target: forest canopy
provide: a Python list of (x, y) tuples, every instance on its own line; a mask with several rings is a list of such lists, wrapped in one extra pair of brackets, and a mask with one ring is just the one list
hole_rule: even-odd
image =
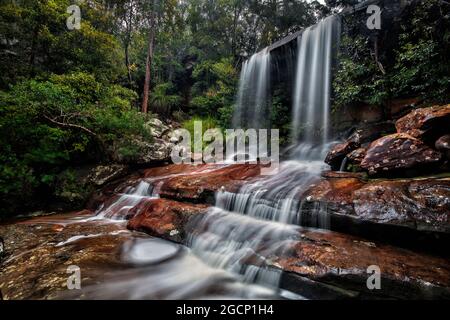
[[(155, 116), (185, 121), (192, 117), (203, 118), (213, 116), (212, 122), (226, 128), (231, 117), (240, 64), (256, 51), (289, 34), (313, 24), (326, 12), (326, 8), (317, 2), (295, 1), (205, 0), (93, 0), (85, 1), (53, 0), (5, 0), (0, 5), (0, 197), (8, 211), (15, 211), (17, 206), (33, 206), (30, 200), (41, 194), (56, 196), (73, 192), (75, 184), (72, 168), (87, 164), (110, 161), (109, 145), (120, 138), (129, 141), (137, 137), (144, 137), (149, 134), (145, 123)], [(73, 13), (70, 6), (76, 4), (80, 9), (80, 28), (69, 29), (67, 23), (73, 21)], [(130, 156), (137, 150), (126, 143), (118, 152)]]
[[(229, 127), (235, 101), (237, 83), (242, 63), (254, 53), (284, 37), (314, 24), (326, 16), (358, 1), (336, 1), (276, 0), (54, 0), (2, 0), (0, 6), (0, 199), (11, 212), (41, 194), (56, 196), (72, 192), (76, 185), (72, 169), (86, 164), (111, 162), (114, 156), (132, 157), (139, 149), (129, 142), (139, 138), (150, 141), (148, 123), (154, 117), (175, 120), (190, 129), (195, 118), (225, 128)], [(336, 70), (333, 107), (338, 108), (357, 103), (383, 104), (391, 98), (418, 96), (432, 100), (444, 101), (448, 99), (450, 86), (448, 58), (445, 54), (449, 47), (449, 7), (438, 0), (430, 0), (411, 9), (393, 33), (366, 34), (359, 32), (360, 22), (347, 19), (341, 44), (340, 62)], [(282, 139), (287, 140), (290, 123), (290, 97), (285, 89), (277, 87), (272, 100), (272, 124), (281, 129)], [(73, 4), (80, 7), (80, 28), (68, 28), (68, 22), (73, 22)], [(111, 145), (120, 140), (124, 142), (111, 154)], [(60, 183), (69, 176), (71, 183)], [(376, 46), (380, 43), (386, 43), (384, 49)]]

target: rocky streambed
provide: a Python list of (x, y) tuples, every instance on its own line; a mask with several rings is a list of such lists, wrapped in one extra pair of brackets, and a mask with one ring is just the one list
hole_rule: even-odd
[[(260, 165), (171, 165), (144, 170), (108, 184), (92, 197), (86, 211), (35, 218), (0, 225), (0, 235), (4, 242), (4, 251), (1, 258), (0, 287), (3, 299), (109, 298), (128, 299), (161, 299), (234, 297), (239, 298), (375, 299), (450, 299), (450, 262), (448, 254), (450, 203), (450, 178), (431, 176), (414, 179), (368, 179), (360, 174), (328, 172), (308, 176), (307, 183), (298, 188), (297, 181), (304, 181), (305, 172), (289, 165), (281, 170), (291, 177), (280, 186), (277, 178), (260, 176)], [(80, 267), (82, 286), (80, 290), (67, 290), (68, 267), (73, 265)], [(367, 285), (371, 265), (380, 269), (381, 288), (372, 290)], [(282, 212), (290, 212), (295, 219), (284, 222), (268, 213)]]

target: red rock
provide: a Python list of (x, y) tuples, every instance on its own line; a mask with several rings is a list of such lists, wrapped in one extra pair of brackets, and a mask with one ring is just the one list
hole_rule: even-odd
[[(365, 183), (358, 178), (352, 177), (347, 177), (343, 178), (330, 178), (324, 179), (318, 183), (311, 186), (302, 196), (302, 198), (307, 200), (307, 204), (302, 209), (304, 214), (310, 211), (315, 211), (315, 203), (321, 203), (326, 205), (327, 214), (332, 214), (332, 213), (344, 215), (350, 215), (354, 212), (353, 207), (353, 192), (364, 186)], [(307, 206), (308, 202), (311, 206)], [(304, 218), (301, 220), (305, 222)]]
[(441, 154), (427, 146), (421, 141), (405, 133), (397, 133), (379, 139), (373, 142), (368, 149), (366, 155), (361, 163), (361, 167), (366, 170), (371, 174), (384, 173), (393, 171), (397, 171), (401, 169), (420, 168), (425, 165), (439, 162), (441, 159)]
[(353, 196), (355, 215), (362, 220), (369, 220), (376, 223), (388, 224), (408, 227), (420, 230), (450, 233), (450, 179), (424, 179), (422, 180), (411, 180), (389, 181), (372, 182), (359, 189), (354, 191)]
[(185, 234), (185, 228), (190, 218), (195, 215), (205, 213), (208, 207), (207, 205), (183, 203), (166, 199), (154, 199), (140, 203), (133, 211), (135, 214), (133, 218), (128, 222), (127, 229), (142, 231), (154, 236), (177, 242), (182, 242)]
[(426, 108), (416, 109), (396, 122), (396, 128), (399, 133), (406, 133), (417, 138), (422, 137), (426, 134), (435, 136), (435, 132), (444, 133), (448, 133), (450, 129), (449, 125), (450, 121), (450, 104), (445, 106), (437, 106)]
[(335, 145), (330, 151), (327, 155), (325, 162), (331, 166), (333, 170), (339, 170), (340, 167), (342, 162), (347, 155), (348, 154), (354, 150), (360, 147), (360, 145), (359, 140), (355, 140), (351, 139), (343, 143)]
[(362, 179), (362, 180), (366, 179), (367, 175), (365, 173), (349, 172), (326, 171), (325, 171), (323, 172), (322, 172), (321, 176), (328, 179), (338, 179), (349, 178)]
[(361, 163), (365, 157), (367, 152), (367, 149), (365, 148), (358, 148), (347, 155), (348, 161), (348, 163), (354, 166), (358, 167), (362, 164)]
[[(388, 224), (393, 226), (406, 227), (418, 230), (450, 233), (450, 179), (387, 180), (374, 181), (367, 183), (355, 177), (344, 177), (342, 178), (327, 178), (311, 186), (307, 191), (302, 194), (302, 198), (313, 204), (319, 202), (325, 205), (329, 214), (337, 214), (354, 218), (358, 221), (363, 221), (380, 224)], [(352, 221), (347, 221), (349, 229)], [(302, 209), (308, 211), (308, 206)]]
[(447, 159), (450, 159), (450, 135), (445, 135), (441, 137), (435, 142), (435, 145), (436, 149), (441, 151), (442, 153), (446, 155)]
[(329, 179), (320, 181), (319, 183), (311, 187), (305, 194), (307, 196), (311, 196), (313, 200), (316, 199), (319, 201), (338, 202), (342, 203), (345, 202), (352, 202), (352, 193), (366, 184), (359, 179), (355, 178), (336, 178), (334, 179)]
[(228, 191), (235, 191), (241, 186), (243, 182), (260, 175), (261, 165), (245, 164), (238, 164), (219, 167), (215, 166), (208, 170), (203, 171), (195, 174), (180, 175), (168, 179), (163, 182), (160, 193), (162, 197), (178, 199), (187, 199), (193, 201), (205, 201), (212, 204), (214, 203), (214, 195), (217, 190), (223, 187)]
[[(429, 256), (390, 246), (375, 243), (356, 237), (334, 232), (320, 232), (313, 230), (304, 230), (300, 241), (294, 244), (289, 255), (275, 259), (275, 263), (284, 270), (302, 278), (307, 278), (311, 280), (359, 293), (367, 293), (373, 296), (377, 295), (394, 298), (408, 299), (421, 297), (425, 298), (450, 297), (450, 264), (448, 259)], [(370, 291), (366, 285), (369, 275), (367, 271), (368, 266), (379, 266), (381, 273), (381, 290)], [(296, 277), (291, 277), (291, 281), (295, 281)]]
[(144, 178), (152, 178), (154, 177), (163, 179), (172, 175), (183, 174), (187, 174), (195, 172), (199, 172), (203, 170), (210, 169), (214, 167), (219, 167), (216, 165), (209, 165), (203, 164), (199, 165), (183, 164), (174, 164), (160, 167), (156, 167), (144, 170)]

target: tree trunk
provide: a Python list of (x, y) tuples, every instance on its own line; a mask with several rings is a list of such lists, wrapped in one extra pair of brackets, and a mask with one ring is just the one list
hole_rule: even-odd
[(125, 45), (125, 60), (128, 76), (129, 84), (131, 90), (133, 86), (132, 77), (130, 64), (129, 53), (129, 45), (128, 41)]
[(148, 44), (148, 48), (146, 62), (146, 66), (145, 79), (143, 91), (143, 98), (142, 103), (141, 110), (144, 114), (148, 112), (148, 106), (150, 86), (151, 74), (151, 64), (153, 56), (153, 50), (155, 33), (154, 22), (154, 15), (152, 12), (151, 17), (150, 28), (149, 33)]
[(125, 11), (123, 19), (126, 25), (126, 38), (124, 46), (125, 48), (125, 61), (128, 74), (128, 78), (130, 87), (131, 90), (133, 87), (133, 82), (130, 63), (129, 50), (130, 47), (133, 28), (133, 16), (134, 12), (133, 1), (129, 1), (128, 14), (128, 18), (127, 16), (127, 12)]

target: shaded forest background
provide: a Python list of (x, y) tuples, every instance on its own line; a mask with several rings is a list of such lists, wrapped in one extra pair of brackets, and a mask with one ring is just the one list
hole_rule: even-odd
[[(4, 214), (33, 207), (34, 199), (62, 197), (80, 187), (73, 169), (87, 164), (112, 162), (109, 146), (119, 139), (126, 141), (116, 151), (126, 156), (138, 152), (132, 142), (136, 136), (151, 142), (148, 124), (153, 117), (176, 121), (189, 128), (193, 119), (203, 119), (211, 126), (228, 127), (232, 114), (240, 66), (251, 54), (292, 33), (310, 26), (329, 14), (357, 1), (328, 1), (325, 6), (316, 1), (284, 0), (255, 1), (251, 0), (94, 0), (78, 1), (81, 11), (81, 29), (67, 30), (66, 21), (71, 15), (66, 9), (75, 2), (64, 0), (3, 0), (0, 5), (0, 199)], [(348, 21), (335, 80), (334, 109), (361, 102), (381, 105), (392, 98), (418, 96), (431, 101), (448, 101), (450, 84), (449, 43), (449, 6), (438, 0), (420, 1), (408, 11), (393, 33), (368, 34), (360, 33), (361, 17)], [(281, 93), (273, 97), (274, 126), (288, 132), (290, 123), (289, 98)]]

